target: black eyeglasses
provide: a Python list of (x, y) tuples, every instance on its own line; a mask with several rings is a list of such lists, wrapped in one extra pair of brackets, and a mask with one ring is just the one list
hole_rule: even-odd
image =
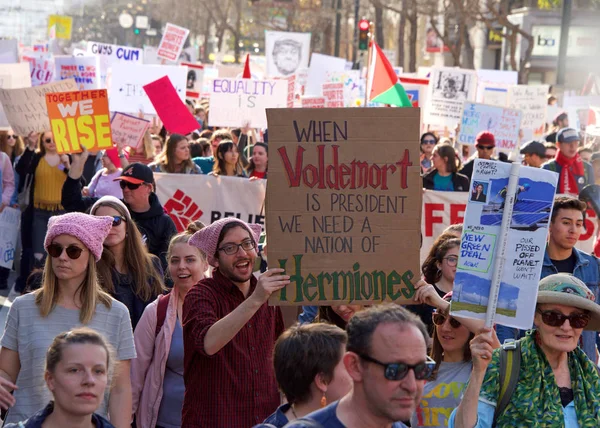
[(452, 317), (441, 313), (433, 313), (432, 318), (434, 325), (438, 326), (442, 326), (449, 317), (449, 322), (451, 327), (456, 329), (460, 327), (462, 325), (459, 321)]
[(126, 222), (126, 218), (125, 218), (121, 216), (113, 216), (113, 220), (112, 227), (116, 227), (120, 226), (122, 222)]
[(434, 140), (427, 139), (422, 141), (422, 144), (429, 144), (433, 145), (436, 144), (436, 141)]
[(83, 249), (75, 245), (70, 245), (65, 248), (61, 244), (53, 243), (49, 245), (47, 250), (49, 255), (54, 258), (57, 258), (61, 256), (64, 250), (66, 250), (67, 255), (70, 259), (74, 260), (78, 259), (81, 255)]
[(136, 184), (121, 180), (120, 182), (120, 186), (123, 191), (126, 187), (127, 188), (130, 190), (137, 190), (142, 184), (143, 183)]
[(485, 150), (493, 150), (494, 148), (494, 146), (477, 146), (478, 149)]
[(428, 379), (431, 375), (436, 365), (435, 361), (428, 357), (427, 357), (425, 362), (422, 362), (415, 365), (411, 365), (404, 363), (383, 363), (369, 356), (362, 354), (358, 354), (361, 359), (384, 367), (384, 376), (387, 380), (394, 381), (398, 381), (403, 379), (407, 376), (408, 372), (412, 369), (417, 380), (421, 380)]
[(578, 313), (569, 315), (565, 315), (557, 311), (542, 311), (538, 310), (542, 317), (542, 321), (546, 324), (553, 327), (559, 327), (563, 325), (566, 320), (569, 320), (571, 327), (580, 329), (584, 328), (588, 325), (590, 318), (590, 314), (586, 313)]
[(12, 139), (17, 140), (18, 138), (18, 136), (14, 135), (7, 135), (6, 139), (7, 138), (8, 139)]
[(225, 254), (230, 255), (237, 253), (240, 247), (245, 251), (250, 251), (255, 248), (255, 244), (253, 240), (246, 240), (239, 244), (235, 244), (231, 243), (218, 248), (218, 251), (223, 251)]

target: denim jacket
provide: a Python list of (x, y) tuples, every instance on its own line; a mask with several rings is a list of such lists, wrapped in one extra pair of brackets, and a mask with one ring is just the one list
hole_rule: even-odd
[[(600, 296), (598, 284), (600, 280), (600, 267), (599, 260), (595, 256), (573, 248), (576, 259), (575, 269), (574, 267), (573, 275), (584, 282), (594, 295), (597, 303), (600, 303)], [(596, 342), (600, 347), (600, 340), (598, 336), (598, 332), (590, 331), (584, 331), (582, 334), (583, 343), (582, 348), (586, 354), (592, 361), (596, 362)], [(549, 256), (546, 250), (544, 257), (541, 278), (544, 278), (550, 275), (558, 273)]]

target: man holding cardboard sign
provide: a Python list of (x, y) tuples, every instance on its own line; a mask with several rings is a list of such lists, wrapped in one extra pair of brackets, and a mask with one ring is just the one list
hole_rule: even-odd
[(46, 93), (46, 101), (50, 123), (59, 154), (74, 153), (80, 153), (83, 146), (92, 151), (112, 148), (107, 90), (93, 90), (57, 93)]

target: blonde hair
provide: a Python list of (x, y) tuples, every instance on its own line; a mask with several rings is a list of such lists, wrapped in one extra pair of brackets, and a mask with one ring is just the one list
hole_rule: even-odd
[[(86, 275), (84, 280), (77, 290), (80, 294), (81, 305), (79, 319), (82, 324), (88, 324), (94, 316), (96, 305), (100, 303), (104, 304), (109, 310), (112, 305), (112, 297), (102, 290), (97, 277), (96, 264), (94, 257), (90, 253)], [(60, 293), (58, 279), (53, 270), (51, 258), (47, 256), (43, 273), (42, 287), (34, 292), (36, 305), (39, 307), (40, 313), (43, 318), (47, 317), (55, 307), (58, 301)]]

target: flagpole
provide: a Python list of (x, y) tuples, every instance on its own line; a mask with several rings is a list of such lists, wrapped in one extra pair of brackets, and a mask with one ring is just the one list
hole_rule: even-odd
[(374, 26), (373, 22), (370, 22), (369, 27), (369, 44), (367, 65), (366, 84), (365, 98), (364, 103), (364, 107), (368, 106), (369, 93), (371, 89), (369, 83), (370, 68), (372, 59), (373, 51), (373, 45), (374, 39), (373, 41)]

